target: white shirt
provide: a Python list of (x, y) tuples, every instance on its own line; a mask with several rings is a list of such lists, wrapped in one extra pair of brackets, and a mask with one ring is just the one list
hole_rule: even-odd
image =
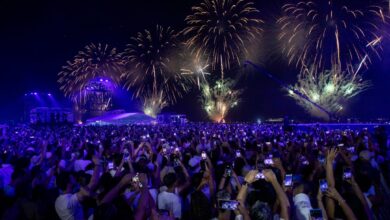
[(179, 196), (176, 195), (176, 194), (164, 191), (158, 195), (158, 208), (161, 209), (171, 211), (173, 214), (174, 218), (181, 218), (181, 202)]
[(293, 199), (296, 210), (296, 215), (297, 219), (302, 220), (311, 220), (310, 211), (312, 208), (311, 203), (309, 198), (306, 194), (302, 193), (298, 193), (300, 194), (295, 195)]
[(82, 206), (81, 205), (77, 197), (77, 194), (62, 194), (56, 199), (55, 204), (55, 208), (57, 213), (61, 220), (82, 220), (84, 219)]

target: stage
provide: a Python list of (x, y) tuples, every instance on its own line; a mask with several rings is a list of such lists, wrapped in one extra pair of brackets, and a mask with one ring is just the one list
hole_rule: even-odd
[(133, 112), (129, 113), (122, 110), (116, 110), (118, 111), (114, 111), (108, 112), (104, 115), (92, 118), (86, 120), (85, 125), (118, 125), (137, 124), (149, 124), (154, 123), (158, 120), (142, 113), (138, 112)]

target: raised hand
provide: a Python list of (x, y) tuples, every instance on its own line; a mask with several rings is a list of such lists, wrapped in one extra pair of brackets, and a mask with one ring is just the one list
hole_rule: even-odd
[(245, 177), (245, 181), (250, 184), (256, 181), (256, 176), (258, 173), (258, 171), (256, 170), (252, 170), (250, 171), (249, 171), (247, 175)]
[(344, 201), (342, 197), (335, 188), (331, 187), (329, 187), (327, 191), (325, 193), (326, 196), (335, 200), (339, 202)]
[(329, 148), (326, 158), (327, 162), (333, 163), (333, 161), (334, 161), (338, 154), (338, 150), (335, 148), (331, 148), (330, 150)]
[(268, 169), (264, 170), (263, 169), (263, 174), (265, 177), (266, 181), (271, 182), (277, 181), (277, 180), (276, 176), (272, 170)]

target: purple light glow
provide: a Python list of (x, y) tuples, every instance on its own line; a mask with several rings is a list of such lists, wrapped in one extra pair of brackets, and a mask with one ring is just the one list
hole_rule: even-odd
[(100, 82), (103, 82), (103, 79), (100, 79)]

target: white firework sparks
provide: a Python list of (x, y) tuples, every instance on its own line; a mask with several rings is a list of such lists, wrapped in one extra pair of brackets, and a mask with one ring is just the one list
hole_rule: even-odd
[(226, 116), (230, 110), (232, 108), (238, 105), (239, 100), (239, 96), (243, 93), (239, 90), (233, 89), (235, 82), (228, 79), (224, 80), (217, 81), (215, 86), (211, 88), (208, 83), (202, 84), (202, 94), (201, 99), (203, 106), (209, 117), (211, 119), (215, 122), (224, 122)]
[(296, 100), (298, 104), (304, 108), (309, 113), (313, 116), (320, 118), (327, 118), (328, 116), (325, 112), (315, 106), (303, 98), (296, 94), (296, 92), (300, 93), (307, 97), (310, 100), (319, 105), (331, 113), (340, 113), (351, 98), (359, 94), (370, 87), (370, 83), (363, 80), (359, 75), (347, 74), (343, 73), (338, 67), (334, 67), (330, 70), (327, 70), (316, 74), (315, 66), (308, 70), (308, 69), (298, 75), (298, 82), (288, 91), (288, 95)]
[(161, 111), (164, 107), (168, 106), (168, 104), (165, 97), (164, 96), (163, 92), (159, 92), (161, 93), (156, 93), (149, 96), (143, 96), (143, 113), (154, 118), (158, 117), (157, 116)]

